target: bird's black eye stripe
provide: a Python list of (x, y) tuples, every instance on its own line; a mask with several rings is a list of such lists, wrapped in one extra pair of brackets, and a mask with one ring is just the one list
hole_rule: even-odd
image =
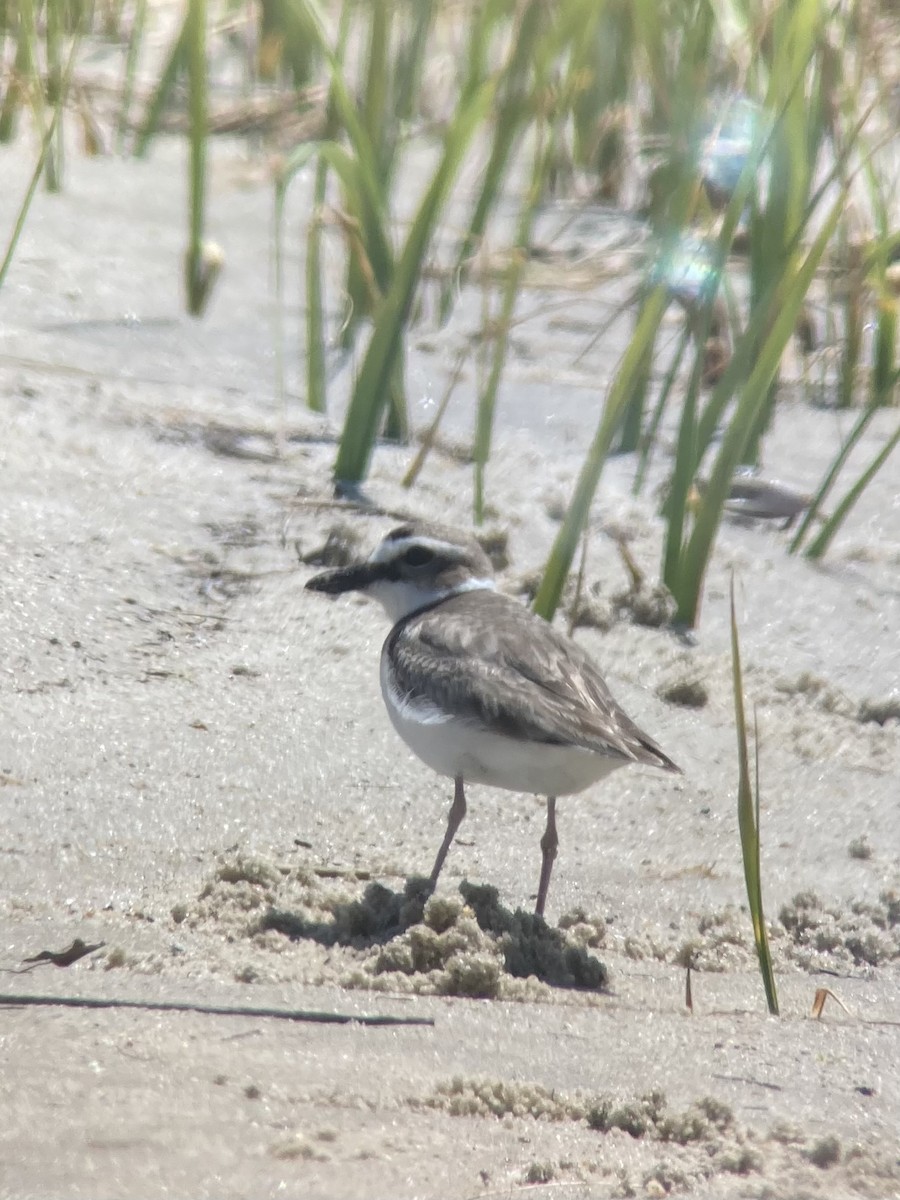
[(421, 545), (412, 545), (406, 550), (402, 556), (402, 560), (407, 566), (414, 567), (421, 567), (431, 562), (435, 556), (433, 551), (426, 547)]

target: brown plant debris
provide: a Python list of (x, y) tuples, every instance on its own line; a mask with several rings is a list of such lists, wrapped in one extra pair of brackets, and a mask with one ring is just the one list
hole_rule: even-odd
[(811, 1015), (813, 1019), (821, 1020), (826, 1002), (830, 998), (845, 1012), (849, 1011), (840, 999), (830, 989), (823, 987), (816, 989)]
[(106, 943), (87, 944), (81, 938), (75, 938), (68, 947), (59, 951), (43, 950), (35, 955), (22, 960), (27, 966), (12, 973), (24, 973), (44, 964), (51, 964), (60, 968), (68, 967), (82, 958), (102, 948)]

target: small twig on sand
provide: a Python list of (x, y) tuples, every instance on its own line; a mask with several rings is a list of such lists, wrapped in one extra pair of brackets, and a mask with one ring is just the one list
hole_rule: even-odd
[(146, 1001), (89, 997), (14, 994), (0, 994), (0, 1005), (13, 1006), (55, 1006), (96, 1009), (111, 1008), (151, 1011), (197, 1013), (205, 1015), (236, 1016), (279, 1019), (300, 1022), (343, 1025), (353, 1023), (373, 1027), (410, 1026), (434, 1026), (434, 1019), (423, 1017), (398, 1017), (387, 1015), (354, 1015), (323, 1011), (236, 1006), (223, 1006), (171, 1001)]

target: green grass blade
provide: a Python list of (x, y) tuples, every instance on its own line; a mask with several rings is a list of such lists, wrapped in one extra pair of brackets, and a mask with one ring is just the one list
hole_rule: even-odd
[(842, 236), (837, 266), (843, 279), (843, 289), (845, 293), (843, 308), (843, 332), (840, 355), (840, 374), (836, 407), (840, 409), (849, 409), (854, 405), (855, 395), (864, 336), (865, 312), (865, 283), (859, 257), (847, 243), (847, 236)]
[(840, 472), (851, 453), (877, 412), (877, 406), (871, 403), (859, 416), (847, 439), (830, 465), (796, 533), (789, 546), (789, 553), (796, 553), (800, 548), (812, 523), (816, 519)]
[(881, 406), (889, 406), (893, 404), (896, 381), (895, 367), (897, 347), (897, 330), (898, 310), (897, 301), (892, 297), (881, 297), (878, 302), (876, 328), (873, 351), (872, 386), (873, 395)]
[(304, 19), (309, 18), (309, 28), (317, 40), (317, 49), (322, 55), (329, 70), (329, 100), (339, 125), (345, 130), (360, 166), (360, 179), (366, 184), (365, 199), (377, 208), (381, 214), (380, 220), (383, 224), (384, 194), (380, 182), (378, 156), (346, 81), (341, 56), (333, 51), (329, 43), (325, 23), (317, 5), (311, 0), (284, 0), (286, 7), (302, 11)]
[(396, 92), (394, 104), (394, 114), (397, 121), (401, 123), (412, 119), (417, 96), (421, 94), (423, 87), (423, 72), (427, 59), (428, 37), (437, 7), (436, 0), (416, 0), (412, 17), (412, 28), (406, 43), (398, 56)]
[[(777, 369), (785, 346), (793, 331), (800, 307), (844, 208), (843, 193), (836, 201), (819, 234), (799, 266), (786, 270), (782, 286), (778, 288), (772, 304), (770, 333), (761, 347), (754, 367), (743, 391), (736, 411), (726, 430), (703, 496), (676, 577), (670, 582), (678, 607), (677, 618), (691, 626), (696, 625), (704, 576), (735, 469), (742, 461), (745, 449), (768, 397), (768, 389)], [(753, 330), (749, 328), (742, 341), (749, 340)]]
[(129, 127), (129, 119), (139, 55), (146, 24), (147, 0), (136, 0), (131, 30), (127, 47), (122, 86), (122, 94), (116, 130), (116, 149), (119, 154), (124, 153), (126, 135)]
[[(345, 206), (359, 224), (359, 237), (350, 241), (345, 289), (348, 300), (347, 315), (341, 331), (341, 342), (346, 348), (353, 344), (358, 324), (372, 312), (377, 300), (372, 287), (372, 280), (381, 296), (388, 291), (393, 277), (395, 257), (388, 230), (388, 192), (390, 175), (382, 170), (381, 154), (384, 142), (376, 121), (370, 128), (368, 114), (360, 112), (351, 92), (344, 66), (344, 52), (349, 30), (342, 24), (336, 51), (331, 49), (323, 16), (313, 0), (282, 0), (286, 7), (301, 12), (329, 71), (329, 126), (346, 133), (357, 164), (353, 181), (341, 176)], [(372, 64), (370, 72), (378, 77), (369, 81), (376, 91), (386, 85), (384, 51), (378, 64)], [(344, 8), (342, 21), (349, 10)]]
[(770, 1014), (778, 1015), (779, 1011), (776, 986), (763, 910), (760, 853), (758, 737), (756, 741), (756, 784), (755, 794), (750, 774), (742, 674), (734, 592), (734, 581), (732, 577), (730, 600), (732, 664), (739, 775), (738, 794), (738, 820), (746, 888), (760, 970)]
[(391, 19), (390, 11), (393, 6), (386, 0), (369, 0), (370, 26), (366, 77), (362, 107), (362, 116), (368, 140), (374, 148), (379, 175), (383, 179), (386, 170), (393, 157), (388, 144), (392, 131), (389, 127), (387, 107), (390, 82), (388, 65), (390, 54)]
[(494, 322), (494, 345), (489, 374), (478, 400), (474, 449), (474, 522), (479, 525), (484, 521), (485, 509), (484, 487), (486, 466), (490, 457), (496, 401), (509, 347), (509, 333), (528, 256), (528, 250), (537, 209), (545, 184), (551, 161), (552, 145), (541, 126), (537, 132), (530, 184), (521, 203), (513, 245), (512, 258), (506, 273), (499, 317)]
[(436, 440), (440, 425), (462, 373), (467, 356), (463, 351), (458, 357), (444, 393), (436, 408), (434, 417), (426, 432), (422, 435), (420, 447), (403, 477), (402, 486), (408, 489), (415, 483)]
[[(371, 191), (377, 194), (376, 211), (388, 209), (395, 160), (398, 131), (393, 116), (389, 109), (393, 70), (391, 48), (392, 5), (383, 0), (370, 0), (365, 9), (357, 8), (358, 14), (367, 13), (368, 27), (365, 72), (358, 111), (359, 127), (351, 136), (360, 162), (370, 174)], [(377, 300), (372, 288), (369, 267), (373, 267), (381, 293), (390, 285), (390, 271), (381, 269), (370, 257), (368, 264), (363, 261), (366, 251), (366, 230), (370, 223), (369, 214), (357, 198), (345, 195), (345, 202), (360, 216), (363, 239), (351, 239), (348, 248), (344, 288), (345, 314), (339, 335), (341, 346), (347, 350), (353, 345), (360, 325), (374, 310)], [(393, 421), (398, 411), (393, 394), (389, 421)], [(332, 97), (337, 86), (332, 81)], [(359, 30), (360, 37), (366, 36), (363, 30)]]
[(689, 325), (685, 323), (669, 369), (664, 380), (652, 414), (639, 443), (639, 457), (632, 492), (637, 496), (643, 488), (660, 426), (667, 402), (677, 378), (683, 358), (692, 337)]
[(328, 169), (326, 161), (321, 159), (317, 165), (313, 202), (314, 206), (308, 229), (305, 269), (306, 330), (307, 404), (312, 411), (326, 412), (325, 319), (322, 292), (322, 262), (321, 249), (323, 225), (322, 214), (326, 190)]
[(306, 3), (295, 3), (290, 0), (265, 0), (260, 6), (260, 42), (263, 47), (270, 39), (278, 49), (273, 58), (273, 67), (280, 61), (288, 68), (294, 88), (300, 89), (308, 86), (312, 79), (317, 47), (317, 27), (315, 17)]
[(185, 66), (188, 49), (188, 37), (190, 14), (187, 14), (175, 40), (153, 93), (135, 142), (134, 155), (139, 158), (146, 156), (151, 141), (158, 129), (161, 117), (169, 101), (176, 79)]
[[(320, 258), (321, 218), (320, 211), (325, 195), (326, 173), (329, 167), (340, 177), (347, 192), (358, 197), (365, 186), (358, 161), (343, 147), (332, 141), (302, 144), (288, 157), (275, 182), (274, 254), (275, 268), (276, 320), (275, 332), (276, 386), (283, 405), (285, 400), (283, 302), (283, 265), (284, 211), (288, 189), (293, 179), (314, 157), (318, 157), (314, 197), (314, 210), (309, 226), (307, 240), (306, 279), (307, 333), (307, 405), (315, 411), (325, 411), (324, 315), (321, 291), (321, 265)], [(385, 235), (381, 229), (380, 238), (383, 247)]]
[(189, 314), (200, 315), (205, 308), (212, 279), (207, 269), (204, 229), (206, 184), (207, 112), (207, 62), (206, 49), (207, 15), (206, 0), (189, 0), (185, 28), (187, 32), (186, 53), (189, 88), (190, 137), (189, 195), (189, 236), (186, 261), (187, 305)]
[[(62, 15), (59, 4), (48, 3), (46, 13), (45, 30), (47, 70), (46, 75), (46, 92), (47, 102), (54, 107), (65, 104), (66, 98), (63, 86), (63, 74), (61, 62), (62, 22)], [(46, 164), (46, 178), (48, 192), (60, 192), (62, 185), (64, 142), (62, 135), (63, 125), (57, 122)]]
[[(324, 286), (322, 268), (323, 213), (327, 192), (329, 165), (327, 159), (320, 156), (317, 163), (313, 194), (313, 208), (307, 231), (307, 248), (305, 268), (306, 332), (305, 343), (306, 355), (307, 405), (312, 411), (325, 412), (327, 407), (326, 358), (326, 323), (323, 296)], [(352, 0), (345, 0), (342, 5), (334, 59), (335, 63), (343, 63), (351, 26)], [(337, 134), (337, 119), (330, 88), (326, 120), (326, 141), (333, 141)], [(279, 373), (283, 397), (283, 365)]]
[[(675, 458), (665, 512), (667, 523), (663, 565), (663, 579), (676, 598), (683, 590), (688, 501), (698, 468), (716, 432), (719, 419), (739, 383), (749, 372), (756, 342), (750, 342), (751, 333), (758, 338), (765, 314), (760, 312), (736, 347), (731, 359), (702, 413), (698, 415), (704, 349), (711, 330), (717, 304), (714, 297), (689, 316), (697, 351), (682, 411)], [(712, 253), (711, 271), (715, 279), (723, 279), (728, 255), (741, 215), (752, 192), (767, 141), (760, 135), (756, 144), (747, 155), (737, 184), (726, 209), (719, 234)], [(677, 231), (685, 226), (696, 202), (696, 186), (690, 172), (680, 184), (667, 208), (666, 217)]]
[(32, 0), (22, 0), (14, 9), (16, 26), (16, 50), (13, 66), (7, 77), (7, 85), (0, 113), (0, 143), (9, 143), (15, 138), (18, 112), (25, 97), (31, 64), (33, 60), (33, 44), (35, 23)]
[(831, 516), (825, 523), (817, 535), (810, 543), (805, 552), (806, 556), (812, 559), (819, 559), (825, 552), (849, 513), (875, 475), (879, 471), (900, 441), (900, 427), (899, 425), (872, 462), (846, 494)]
[(467, 148), (476, 129), (484, 119), (494, 95), (494, 86), (488, 82), (460, 108), (446, 136), (443, 154), (410, 229), (390, 286), (380, 306), (370, 340), (351, 399), (340, 442), (334, 473), (338, 483), (359, 483), (365, 475), (386, 403), (412, 302), (434, 231)]
[(697, 404), (702, 366), (702, 348), (698, 346), (694, 364), (683, 402), (672, 474), (665, 504), (666, 530), (663, 564), (663, 580), (674, 596), (679, 594), (685, 549), (685, 529), (688, 518), (688, 503), (701, 453), (698, 442)]
[(599, 479), (624, 410), (654, 339), (667, 302), (665, 288), (657, 287), (649, 296), (607, 398), (600, 421), (588, 454), (582, 466), (573, 496), (549, 556), (533, 606), (535, 611), (547, 620), (552, 620), (560, 601), (567, 576), (578, 548), (581, 533), (587, 522)]
[[(46, 159), (51, 150), (57, 126), (62, 117), (63, 104), (55, 106), (49, 125), (42, 138), (40, 152), (19, 210), (6, 252), (0, 265), (0, 289), (1, 291), (10, 267), (44, 168)], [(63, 79), (63, 93), (67, 91), (74, 69), (79, 43), (76, 37), (71, 45)]]
[(407, 444), (409, 440), (409, 421), (406, 400), (405, 379), (406, 347), (402, 336), (396, 354), (389, 392), (387, 415), (384, 424), (384, 439), (403, 444)]
[(517, 249), (507, 272), (502, 297), (500, 315), (493, 321), (494, 331), (494, 345), (488, 377), (479, 397), (477, 407), (473, 457), (474, 465), (474, 484), (473, 515), (475, 524), (479, 525), (484, 521), (485, 505), (485, 471), (490, 456), (496, 399), (508, 350), (510, 326), (514, 312), (526, 259), (517, 238)]
[(449, 273), (441, 298), (441, 318), (445, 320), (469, 259), (483, 238), (489, 217), (497, 202), (514, 148), (532, 114), (530, 103), (531, 89), (529, 85), (539, 39), (545, 34), (549, 11), (543, 0), (527, 0), (515, 30), (512, 51), (501, 77), (493, 139), (488, 161), (482, 175), (482, 185), (468, 221), (466, 232), (457, 251), (455, 266)]
[(392, 279), (394, 271), (394, 259), (386, 222), (382, 216), (381, 198), (377, 195), (373, 178), (364, 162), (335, 141), (326, 140), (301, 145), (288, 158), (282, 168), (279, 183), (286, 188), (297, 173), (314, 155), (324, 159), (340, 179), (351, 216), (358, 224), (357, 236), (360, 248), (364, 251), (369, 268), (368, 272), (377, 292), (384, 291)]
[[(580, 75), (580, 85), (573, 96), (572, 113), (574, 152), (578, 165), (593, 176), (598, 195), (608, 201), (617, 199), (622, 176), (626, 142), (623, 123), (610, 115), (625, 110), (635, 81), (636, 35), (636, 5), (618, 0), (606, 0), (605, 3), (572, 4), (561, 6), (561, 19), (566, 23), (565, 34), (571, 41), (572, 72)], [(571, 28), (570, 23), (572, 15), (577, 16), (577, 24)]]

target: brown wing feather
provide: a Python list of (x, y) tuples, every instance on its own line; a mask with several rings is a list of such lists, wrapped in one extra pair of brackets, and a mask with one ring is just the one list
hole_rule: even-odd
[(414, 614), (397, 625), (389, 638), (398, 688), (413, 699), (419, 694), (415, 678), (429, 678), (427, 698), (444, 708), (487, 725), (493, 732), (517, 739), (574, 746), (678, 771), (676, 766), (618, 705), (593, 663), (581, 648), (510, 597), (488, 591), (460, 594), (423, 613)]

